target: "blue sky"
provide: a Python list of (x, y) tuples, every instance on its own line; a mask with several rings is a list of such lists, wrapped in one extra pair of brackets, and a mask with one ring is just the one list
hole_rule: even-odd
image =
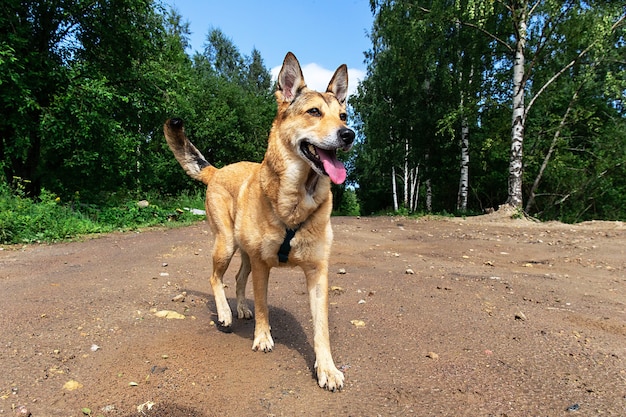
[(373, 19), (370, 11), (369, 0), (312, 0), (301, 2), (296, 1), (202, 0), (165, 0), (173, 7), (190, 23), (192, 51), (202, 51), (207, 33), (212, 28), (218, 28), (233, 41), (243, 55), (249, 55), (254, 47), (259, 50), (266, 66), (276, 76), (287, 52), (292, 51), (297, 57), (302, 67), (307, 84), (313, 89), (324, 90), (336, 67), (344, 63), (348, 65), (350, 90), (354, 91), (358, 80), (362, 79), (365, 73), (364, 52), (370, 49), (371, 44), (367, 35), (371, 29)]

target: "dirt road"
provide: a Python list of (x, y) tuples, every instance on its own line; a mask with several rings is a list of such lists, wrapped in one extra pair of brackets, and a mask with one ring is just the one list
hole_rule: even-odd
[[(623, 223), (592, 222), (576, 226), (509, 219), (496, 214), (467, 219), (333, 218), (335, 238), (329, 276), (332, 287), (330, 314), (331, 342), (336, 363), (346, 374), (345, 390), (331, 394), (318, 388), (311, 372), (314, 363), (310, 316), (303, 275), (298, 269), (274, 269), (270, 281), (270, 314), (276, 349), (268, 354), (252, 351), (253, 321), (236, 320), (233, 334), (220, 333), (213, 324), (215, 308), (209, 285), (211, 236), (205, 223), (183, 228), (106, 235), (80, 242), (3, 248), (0, 252), (0, 416), (66, 417), (71, 416), (379, 416), (626, 416), (626, 228)], [(227, 293), (234, 308), (234, 275), (239, 261), (237, 257), (226, 276)], [(158, 311), (176, 311), (185, 319), (156, 317)]]

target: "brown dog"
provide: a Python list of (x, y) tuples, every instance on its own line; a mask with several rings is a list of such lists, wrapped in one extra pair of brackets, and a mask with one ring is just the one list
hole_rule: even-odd
[(333, 235), (330, 220), (332, 205), (330, 182), (342, 183), (346, 176), (345, 168), (335, 155), (338, 149), (349, 150), (355, 137), (354, 132), (346, 126), (346, 104), (348, 79), (347, 68), (344, 64), (337, 69), (324, 94), (307, 88), (298, 61), (292, 53), (287, 53), (279, 77), (276, 95), (278, 110), (271, 129), (266, 153), (262, 163), (240, 162), (218, 169), (210, 165), (184, 134), (182, 119), (169, 119), (164, 126), (165, 137), (176, 158), (188, 175), (207, 184), (206, 203), (207, 217), (215, 236), (213, 252), (213, 271), (210, 280), (215, 299), (219, 323), (222, 328), (229, 329), (232, 323), (232, 313), (224, 293), (223, 276), (236, 250), (241, 252), (241, 266), (236, 276), (237, 313), (239, 318), (252, 318), (252, 312), (246, 304), (245, 291), (248, 275), (252, 271), (256, 320), (253, 350), (272, 351), (274, 344), (270, 332), (267, 301), (268, 282), (270, 269), (279, 266), (301, 266), (306, 277), (314, 328), (314, 345), (318, 385), (332, 391), (342, 389), (344, 376), (335, 366), (330, 349), (328, 323), (328, 263)]

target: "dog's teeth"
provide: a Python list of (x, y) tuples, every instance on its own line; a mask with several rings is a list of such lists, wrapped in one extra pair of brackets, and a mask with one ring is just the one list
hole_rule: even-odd
[(309, 144), (308, 148), (309, 148), (310, 153), (317, 157), (319, 157), (317, 153), (316, 149), (313, 145)]

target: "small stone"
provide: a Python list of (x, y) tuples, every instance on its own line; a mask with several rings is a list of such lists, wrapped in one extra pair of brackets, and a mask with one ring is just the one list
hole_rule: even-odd
[(339, 286), (331, 286), (330, 291), (335, 295), (339, 295), (345, 292), (345, 289)]
[(30, 411), (28, 410), (26, 406), (22, 405), (21, 405), (15, 408), (15, 414), (16, 416), (25, 417), (29, 417), (32, 415)]
[(358, 301), (358, 304), (364, 304), (367, 302), (363, 299), (362, 299)]
[(566, 411), (570, 412), (577, 411), (580, 409), (580, 405), (578, 404), (574, 404), (566, 408)]
[(515, 320), (527, 321), (527, 318), (523, 312), (520, 311), (515, 314)]
[(137, 202), (137, 206), (140, 208), (144, 208), (148, 207), (150, 203), (146, 200), (142, 200)]
[(428, 352), (426, 355), (426, 357), (433, 359), (438, 359), (439, 357), (439, 355), (437, 353), (433, 352)]
[(183, 292), (172, 298), (173, 303), (174, 302), (184, 302), (186, 298), (187, 294), (187, 292)]
[(173, 319), (185, 319), (185, 316), (177, 312), (169, 310), (162, 310), (154, 313), (155, 316), (160, 318)]
[(341, 275), (342, 275), (346, 274), (346, 270), (344, 268), (340, 268), (337, 273)]
[(416, 273), (410, 268), (407, 268), (409, 269), (406, 269), (405, 274), (412, 275)]
[(63, 390), (64, 389), (68, 391), (73, 391), (82, 388), (83, 386), (82, 384), (74, 380), (69, 380), (71, 381), (67, 381), (63, 386)]

